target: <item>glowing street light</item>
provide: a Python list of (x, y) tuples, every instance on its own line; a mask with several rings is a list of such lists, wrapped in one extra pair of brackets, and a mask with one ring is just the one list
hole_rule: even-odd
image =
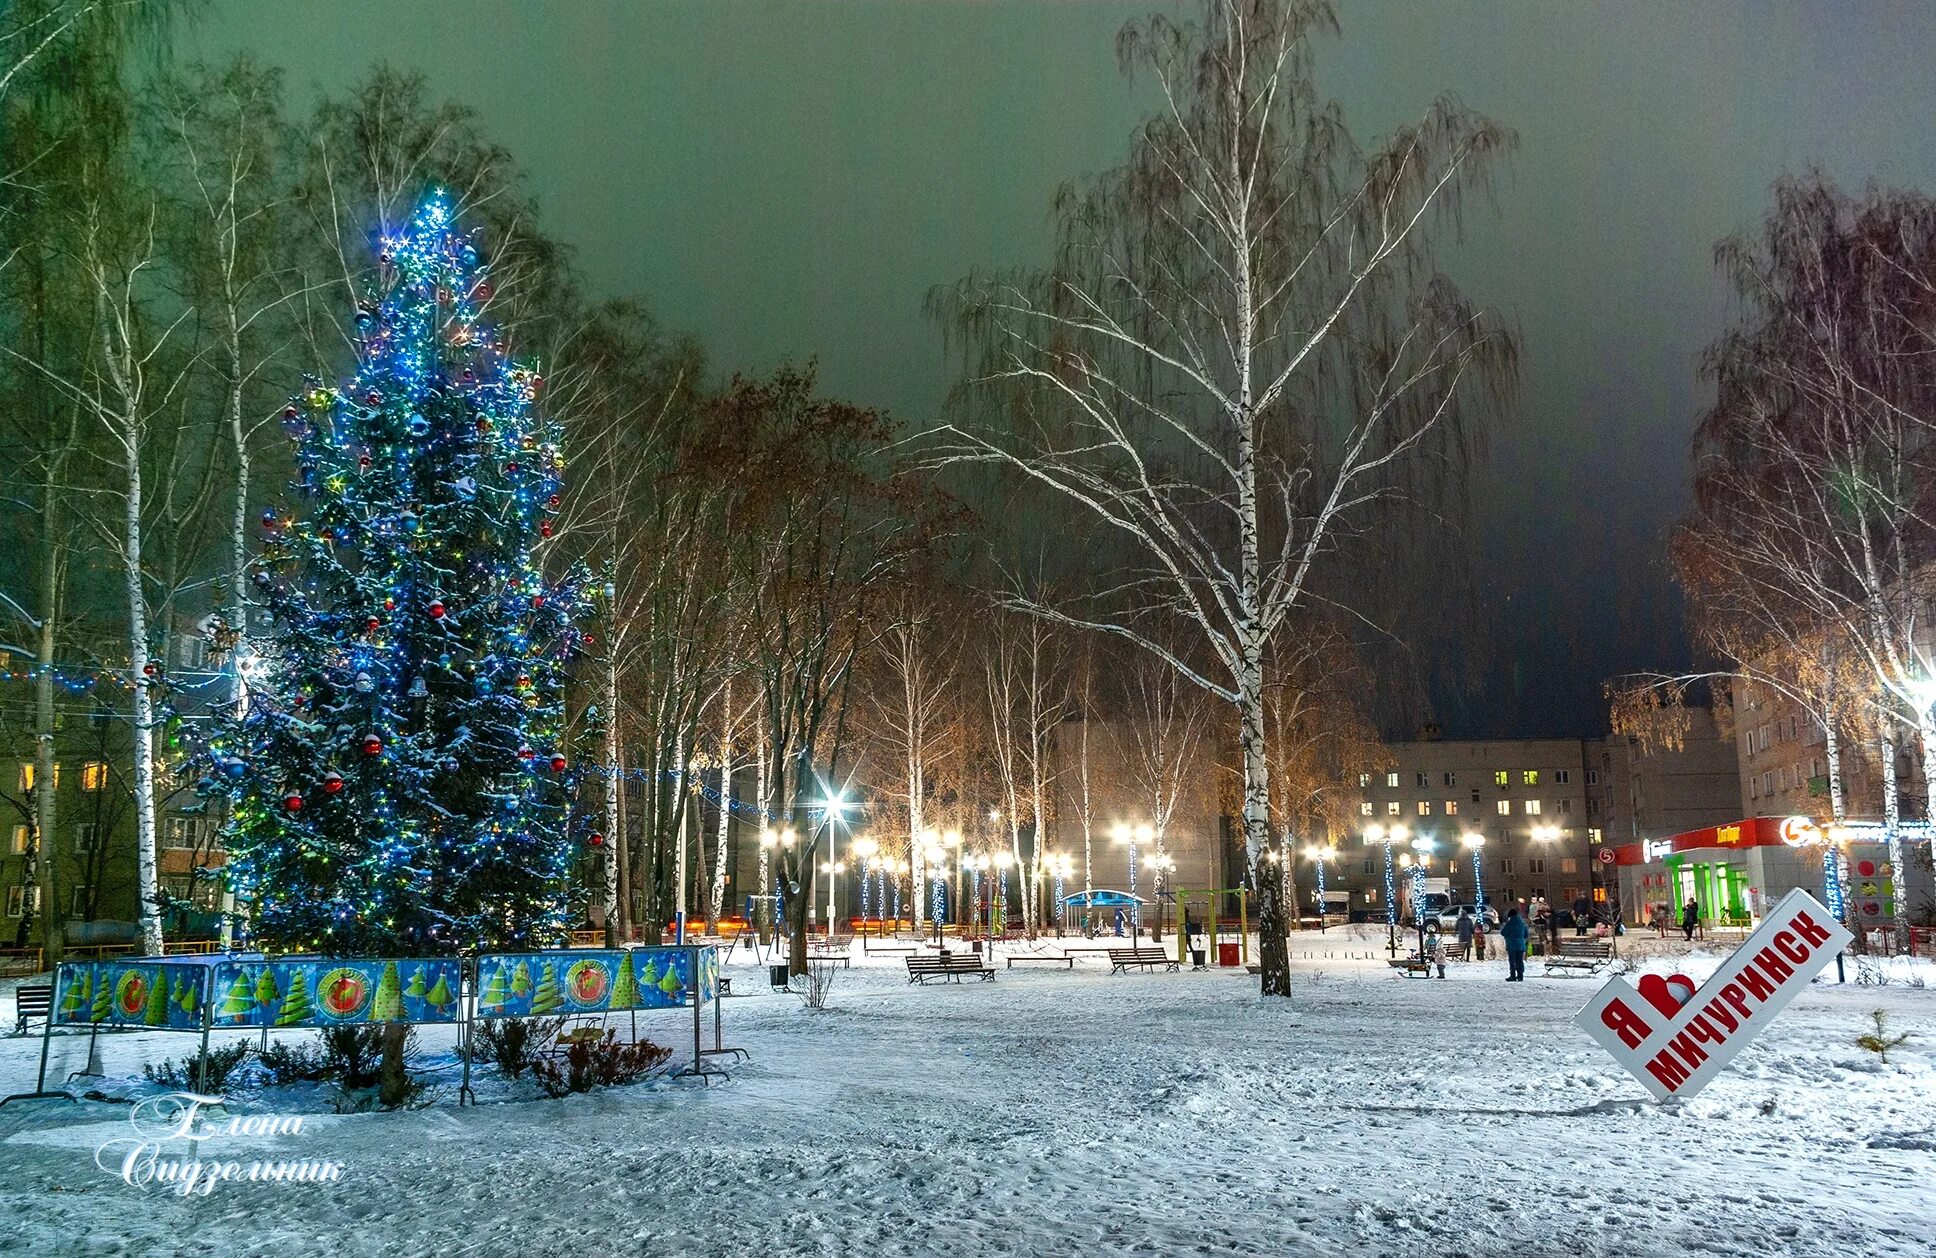
[(1474, 881), (1474, 911), (1482, 925), (1485, 920), (1486, 903), (1483, 892), (1482, 851), (1486, 840), (1483, 834), (1475, 832), (1468, 832), (1461, 837), (1461, 843), (1469, 852)]
[(1316, 866), (1318, 912), (1320, 931), (1324, 932), (1327, 924), (1326, 919), (1328, 904), (1326, 885), (1326, 863), (1336, 855), (1335, 851), (1327, 846), (1312, 843), (1305, 846), (1303, 853)]

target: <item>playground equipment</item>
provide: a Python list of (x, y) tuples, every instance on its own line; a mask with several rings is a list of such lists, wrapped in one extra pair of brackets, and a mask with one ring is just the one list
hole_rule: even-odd
[(1189, 910), (1192, 901), (1201, 901), (1204, 910), (1205, 950), (1210, 964), (1230, 964), (1220, 947), (1220, 921), (1218, 907), (1224, 896), (1237, 897), (1237, 934), (1234, 943), (1238, 964), (1248, 966), (1248, 888), (1233, 888), (1191, 889), (1177, 888), (1174, 893), (1180, 927), (1176, 932), (1176, 956), (1179, 963), (1187, 961), (1191, 935)]
[[(1064, 910), (1071, 908), (1078, 910), (1078, 928), (1083, 934), (1092, 936), (1098, 933), (1121, 933), (1117, 925), (1117, 917), (1129, 913), (1149, 902), (1127, 892), (1107, 889), (1094, 889), (1064, 896), (1060, 902)], [(1097, 929), (1096, 915), (1103, 915), (1103, 929)]]

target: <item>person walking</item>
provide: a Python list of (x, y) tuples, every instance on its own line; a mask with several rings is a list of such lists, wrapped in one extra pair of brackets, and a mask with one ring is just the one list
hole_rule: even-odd
[(1488, 940), (1484, 915), (1475, 919), (1473, 933), (1474, 952), (1477, 960), (1482, 961), (1489, 960)]
[(1573, 901), (1574, 920), (1576, 937), (1585, 937), (1588, 933), (1588, 927), (1592, 913), (1591, 903), (1587, 896), (1583, 894)]
[(1686, 903), (1683, 910), (1681, 923), (1685, 940), (1689, 942), (1693, 940), (1696, 928), (1699, 923), (1698, 903), (1694, 898), (1690, 898)]
[(1509, 964), (1509, 973), (1507, 981), (1524, 981), (1526, 952), (1529, 936), (1529, 927), (1516, 907), (1509, 914), (1501, 929)]
[(1459, 912), (1455, 928), (1458, 954), (1460, 960), (1470, 960), (1472, 956), (1472, 947), (1475, 935), (1475, 925), (1473, 916), (1469, 909), (1462, 906)]

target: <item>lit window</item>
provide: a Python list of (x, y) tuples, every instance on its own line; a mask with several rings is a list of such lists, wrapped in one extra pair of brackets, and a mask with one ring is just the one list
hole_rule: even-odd
[(82, 777), (82, 789), (89, 792), (103, 790), (107, 783), (108, 767), (105, 762), (87, 762), (83, 764)]
[(1596, 845), (1603, 843), (1604, 841), (1603, 831), (1598, 828), (1589, 828), (1587, 832), (1588, 836), (1589, 844)]
[(1446, 800), (1444, 807), (1445, 815), (1450, 816), (1457, 815), (1458, 809), (1458, 802), (1455, 800)]
[[(19, 777), (19, 791), (24, 792), (34, 791), (37, 780), (36, 765), (32, 762), (22, 762)], [(53, 765), (52, 781), (55, 789), (59, 789), (60, 779), (60, 764), (56, 761)]]
[(1496, 786), (1505, 787), (1510, 784), (1510, 775), (1509, 771), (1503, 770), (1495, 771), (1494, 777)]
[(1358, 776), (1358, 784), (1360, 788), (1368, 788), (1371, 780), (1371, 775), (1367, 772), (1361, 772)]
[(1374, 805), (1369, 801), (1364, 801), (1360, 803), (1360, 815), (1367, 817), (1374, 815)]
[(1539, 784), (1539, 771), (1535, 770), (1524, 770), (1521, 775), (1522, 785), (1535, 786)]
[(1431, 806), (1429, 801), (1421, 800), (1417, 802), (1417, 815), (1421, 817), (1428, 817), (1432, 815)]
[(1607, 901), (1608, 897), (1608, 892), (1606, 887), (1602, 886), (1595, 886), (1592, 893), (1593, 899), (1597, 903), (1603, 903)]
[(28, 825), (15, 825), (13, 829), (10, 849), (12, 854), (21, 855), (27, 853), (30, 833)]
[(1395, 771), (1391, 771), (1386, 774), (1386, 786), (1389, 788), (1396, 788), (1399, 784), (1399, 774)]
[(1394, 800), (1387, 803), (1387, 815), (1395, 817), (1401, 815), (1401, 807), (1398, 801)]
[(1534, 799), (1529, 799), (1524, 802), (1524, 815), (1531, 816), (1542, 815), (1542, 805), (1540, 800)]
[(1578, 872), (1578, 863), (1576, 858), (1568, 857), (1562, 858), (1561, 867), (1561, 873), (1573, 874)]
[(1503, 816), (1509, 816), (1511, 813), (1511, 801), (1507, 799), (1499, 799), (1496, 804), (1496, 810), (1498, 815)]

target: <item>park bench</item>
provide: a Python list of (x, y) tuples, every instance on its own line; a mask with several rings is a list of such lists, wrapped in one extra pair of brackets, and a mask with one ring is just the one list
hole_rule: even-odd
[(1016, 963), (1034, 963), (1063, 964), (1072, 971), (1075, 957), (1069, 955), (1025, 954), (1006, 958), (1008, 968), (1012, 968)]
[(897, 939), (876, 939), (871, 941), (863, 936), (862, 941), (862, 952), (889, 954), (910, 954), (919, 950), (921, 946), (918, 942), (910, 942)]
[(1431, 977), (1438, 962), (1428, 957), (1422, 958), (1414, 953), (1403, 958), (1389, 958), (1386, 963), (1392, 968), (1402, 971), (1404, 977)]
[(38, 948), (0, 949), (0, 977), (22, 975), (33, 975), (42, 971), (42, 950)]
[(808, 961), (836, 964), (844, 968), (851, 967), (851, 957), (845, 952), (818, 949), (810, 946), (806, 954)]
[(944, 977), (956, 982), (964, 975), (976, 975), (987, 981), (993, 981), (996, 971), (976, 955), (951, 953), (946, 955), (911, 955), (905, 958), (911, 984), (924, 984), (929, 978)]
[(1560, 939), (1557, 949), (1548, 953), (1545, 959), (1546, 971), (1579, 971), (1590, 975), (1609, 965), (1615, 956), (1612, 938), (1572, 937)]
[(1179, 971), (1179, 962), (1164, 949), (1159, 947), (1108, 948), (1108, 954), (1113, 974), (1126, 972), (1130, 967), (1141, 967), (1146, 970), (1153, 966), (1163, 966), (1169, 971)]
[(53, 991), (52, 984), (21, 985), (16, 991), (16, 1034), (25, 1034), (30, 1019), (48, 1020), (51, 1014)]

